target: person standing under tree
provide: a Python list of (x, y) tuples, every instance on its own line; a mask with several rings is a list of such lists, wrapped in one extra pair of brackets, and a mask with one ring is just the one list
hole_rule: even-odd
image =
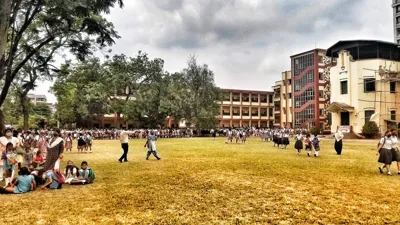
[(64, 139), (59, 136), (61, 131), (57, 129), (53, 131), (53, 137), (50, 141), (48, 145), (47, 155), (46, 160), (44, 165), (44, 169), (45, 171), (52, 170), (58, 170), (60, 165), (60, 161), (63, 157), (64, 147)]
[(337, 155), (341, 155), (342, 154), (342, 150), (343, 146), (342, 140), (344, 136), (342, 132), (338, 129), (336, 133), (335, 134), (335, 142), (334, 146), (335, 150), (337, 153)]
[(121, 163), (124, 162), (128, 162), (128, 160), (127, 156), (129, 148), (129, 143), (128, 145), (129, 140), (128, 133), (126, 131), (122, 131), (120, 134), (120, 138), (121, 146), (123, 150), (123, 154), (122, 155), (118, 161)]

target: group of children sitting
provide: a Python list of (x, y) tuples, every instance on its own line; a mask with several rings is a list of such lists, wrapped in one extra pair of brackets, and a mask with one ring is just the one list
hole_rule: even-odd
[[(25, 193), (36, 190), (38, 186), (42, 189), (60, 189), (64, 183), (72, 185), (85, 184), (92, 184), (95, 178), (95, 175), (92, 169), (88, 168), (88, 164), (85, 160), (81, 164), (81, 168), (79, 169), (74, 165), (72, 161), (68, 161), (63, 174), (58, 170), (53, 170), (45, 171), (42, 169), (37, 169), (32, 163), (29, 167), (23, 167), (19, 169), (18, 176), (14, 178), (4, 187), (0, 187), (0, 194), (16, 194)], [(15, 162), (15, 161), (6, 162), (7, 165), (3, 164), (4, 173), (9, 177), (13, 177)]]

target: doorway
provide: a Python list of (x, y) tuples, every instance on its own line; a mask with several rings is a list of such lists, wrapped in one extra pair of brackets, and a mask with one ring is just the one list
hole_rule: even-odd
[(349, 126), (350, 124), (350, 113), (348, 112), (341, 112), (341, 124), (339, 125), (344, 126)]

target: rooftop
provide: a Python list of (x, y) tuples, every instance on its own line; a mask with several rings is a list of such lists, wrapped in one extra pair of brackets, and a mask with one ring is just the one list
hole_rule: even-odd
[(341, 40), (329, 48), (326, 53), (327, 56), (337, 58), (340, 51), (345, 50), (349, 51), (352, 56), (354, 60), (363, 59), (369, 59), (378, 58), (392, 60), (400, 60), (400, 52), (399, 47), (400, 45), (393, 42), (389, 42), (377, 40)]
[(230, 92), (245, 93), (250, 93), (265, 94), (273, 94), (273, 92), (271, 91), (267, 91), (253, 90), (249, 90), (233, 89), (224, 89), (222, 88), (220, 89), (226, 92)]
[(317, 51), (318, 52), (324, 52), (327, 50), (323, 49), (317, 48), (315, 49), (314, 49), (300, 53), (290, 56), (290, 58), (292, 58), (302, 55), (310, 53)]

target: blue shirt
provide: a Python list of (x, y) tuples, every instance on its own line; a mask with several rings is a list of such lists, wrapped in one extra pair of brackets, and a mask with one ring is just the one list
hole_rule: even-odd
[(34, 179), (35, 178), (31, 175), (27, 175), (21, 176), (21, 175), (17, 177), (18, 183), (14, 190), (14, 194), (15, 192), (16, 194), (29, 192), (31, 188), (31, 184)]
[(57, 189), (59, 184), (58, 183), (57, 177), (53, 172), (49, 172), (46, 174), (46, 178), (49, 179), (51, 177), (52, 179), (52, 183), (50, 185), (50, 189)]

